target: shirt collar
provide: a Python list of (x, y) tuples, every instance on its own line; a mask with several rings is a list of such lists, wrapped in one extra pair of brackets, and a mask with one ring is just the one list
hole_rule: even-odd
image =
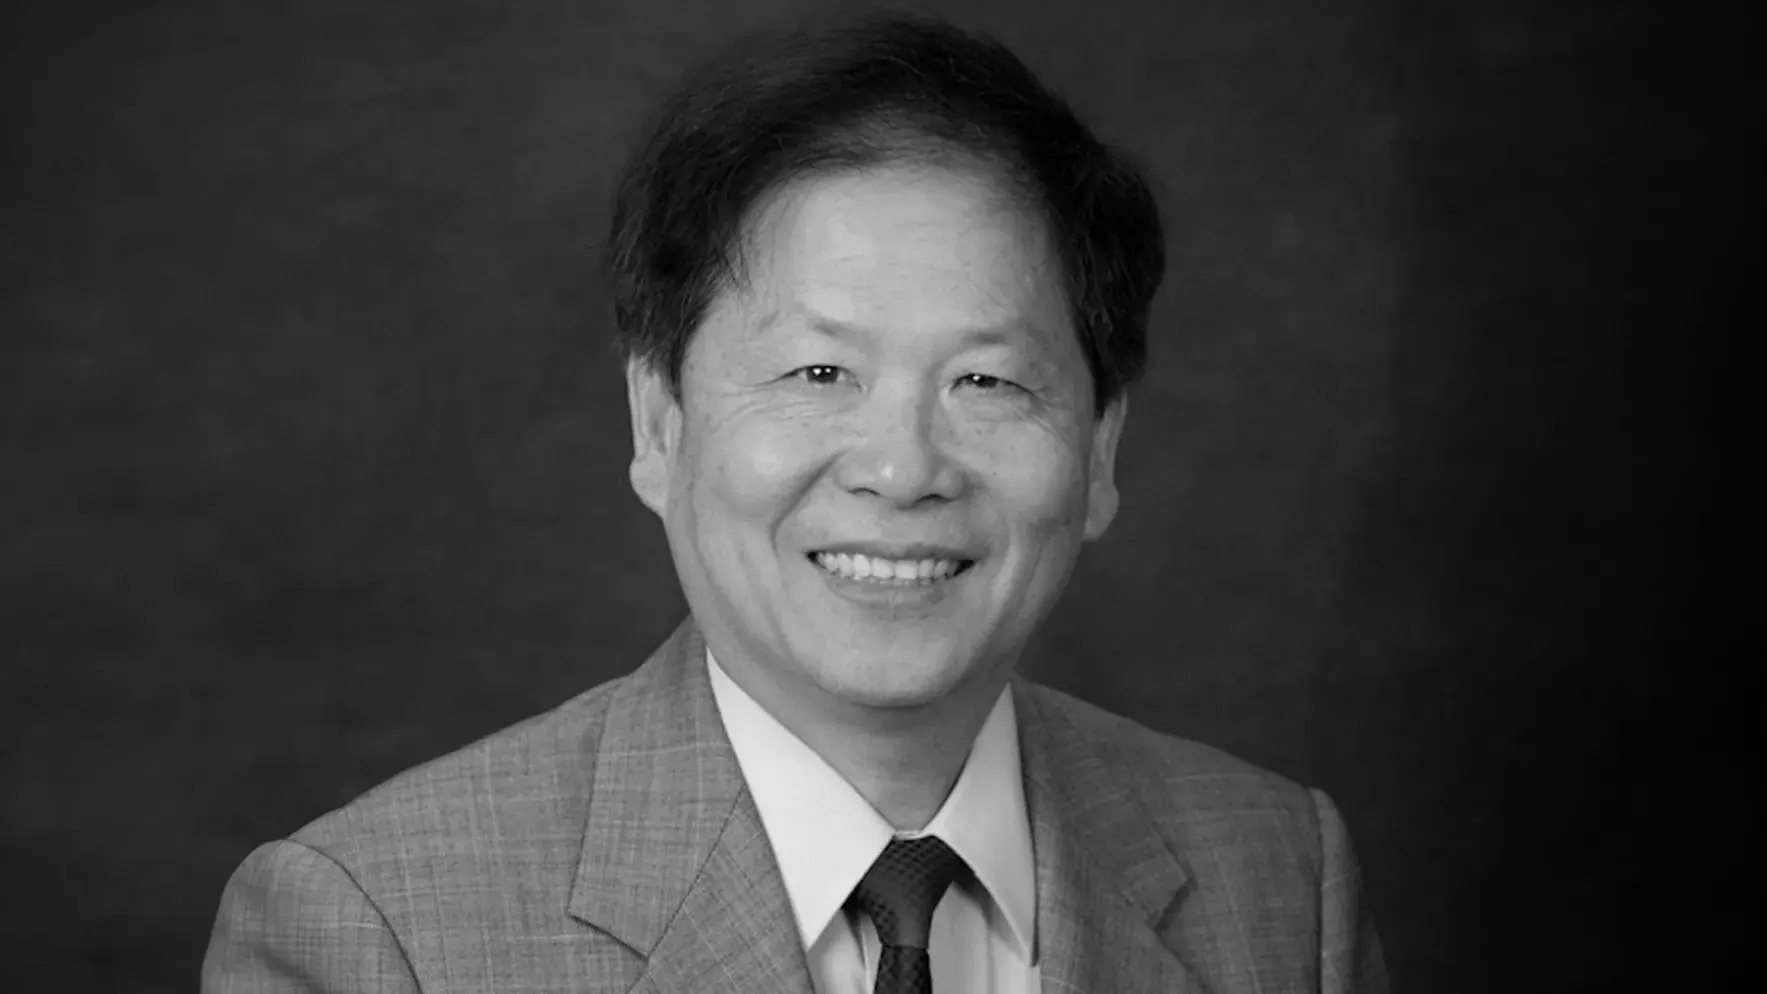
[(1033, 946), (1035, 911), (1035, 869), (1024, 794), (1015, 710), (1010, 687), (1004, 689), (985, 721), (954, 787), (923, 831), (899, 833), (822, 757), (786, 728), (730, 678), (707, 649), (706, 658), (715, 702), (774, 852), (806, 949), (817, 941), (869, 867), (893, 837), (937, 836), (964, 859), (1003, 917), (1015, 943), (1028, 962)]

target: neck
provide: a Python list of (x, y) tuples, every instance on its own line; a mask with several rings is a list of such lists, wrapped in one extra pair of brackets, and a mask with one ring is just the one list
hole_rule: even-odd
[(765, 673), (718, 654), (719, 664), (744, 691), (834, 768), (898, 832), (923, 829), (938, 812), (962, 771), (977, 736), (1005, 685), (1007, 674), (969, 681), (935, 701), (908, 707), (871, 707), (840, 700), (815, 687), (784, 687)]
[(973, 702), (944, 699), (936, 705), (906, 713), (856, 715), (847, 722), (806, 722), (804, 730), (792, 729), (847, 780), (897, 831), (912, 831), (924, 828), (938, 812), (962, 771), (977, 736), (999, 691), (997, 687), (984, 699)]

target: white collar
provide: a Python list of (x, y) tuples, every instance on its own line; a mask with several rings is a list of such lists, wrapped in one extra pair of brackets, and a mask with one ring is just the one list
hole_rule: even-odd
[(1032, 955), (1035, 917), (1035, 867), (1023, 787), (1016, 718), (1010, 686), (1003, 691), (983, 724), (957, 781), (938, 812), (922, 831), (899, 833), (822, 757), (786, 728), (730, 678), (708, 650), (706, 656), (715, 703), (773, 849), (806, 949), (816, 942), (869, 867), (893, 837), (937, 836), (965, 860), (1005, 921), (1015, 944), (1028, 961)]

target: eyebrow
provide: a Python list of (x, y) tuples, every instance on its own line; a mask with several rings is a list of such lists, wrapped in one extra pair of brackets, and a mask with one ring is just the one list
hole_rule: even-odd
[[(1029, 332), (1028, 338), (1033, 342), (1040, 342), (1039, 337), (1031, 326), (1014, 323), (1000, 326), (984, 326), (967, 329), (961, 333), (961, 343), (966, 347), (981, 345), (1012, 345), (1016, 338), (1014, 331)], [(805, 312), (798, 312), (809, 318), (808, 326), (812, 331), (842, 341), (848, 341), (875, 333), (867, 329)], [(779, 326), (787, 315), (780, 312), (766, 330), (770, 331)]]

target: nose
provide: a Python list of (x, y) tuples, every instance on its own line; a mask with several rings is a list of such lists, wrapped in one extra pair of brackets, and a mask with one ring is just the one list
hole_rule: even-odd
[(837, 482), (850, 493), (877, 496), (903, 509), (954, 499), (960, 494), (964, 479), (961, 467), (941, 446), (942, 425), (936, 400), (920, 391), (876, 389), (861, 408), (855, 441), (839, 460), (836, 470)]

